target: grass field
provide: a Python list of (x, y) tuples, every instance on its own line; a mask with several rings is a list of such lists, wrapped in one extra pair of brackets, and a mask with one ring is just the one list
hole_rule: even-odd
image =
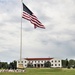
[(26, 69), (26, 72), (22, 73), (0, 73), (0, 75), (75, 75), (75, 69), (55, 69), (43, 68), (44, 69), (36, 68), (35, 69), (33, 68), (31, 69)]

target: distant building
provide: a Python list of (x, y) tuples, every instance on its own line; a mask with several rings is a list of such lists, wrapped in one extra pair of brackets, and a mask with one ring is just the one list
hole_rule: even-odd
[[(28, 64), (33, 64), (31, 65), (35, 68), (40, 67), (40, 68), (44, 68), (44, 63), (48, 61), (51, 63), (51, 67), (54, 68), (61, 68), (62, 67), (62, 63), (61, 59), (51, 58), (24, 58), (21, 60), (21, 64), (22, 64), (24, 68), (26, 68)], [(17, 68), (20, 63), (20, 60), (18, 60), (17, 63)]]

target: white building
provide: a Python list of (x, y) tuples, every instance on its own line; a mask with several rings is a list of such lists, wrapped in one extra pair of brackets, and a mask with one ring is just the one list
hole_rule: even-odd
[[(26, 68), (28, 64), (32, 64), (33, 67), (40, 67), (40, 68), (44, 67), (44, 63), (48, 61), (51, 63), (51, 67), (55, 68), (59, 67), (60, 69), (62, 66), (62, 61), (60, 59), (50, 58), (24, 58), (21, 60), (21, 64), (22, 64), (24, 68)], [(17, 63), (17, 67), (20, 67), (18, 65), (20, 64), (20, 60), (18, 60)]]

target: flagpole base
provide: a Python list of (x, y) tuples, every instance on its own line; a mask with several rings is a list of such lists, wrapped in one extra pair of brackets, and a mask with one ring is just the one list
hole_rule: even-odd
[(20, 69), (24, 69), (23, 64), (20, 63), (20, 65), (19, 63), (17, 68)]

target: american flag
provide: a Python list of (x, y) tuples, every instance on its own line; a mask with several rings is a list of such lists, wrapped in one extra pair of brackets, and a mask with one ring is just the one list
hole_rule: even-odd
[(37, 27), (45, 29), (44, 25), (42, 25), (42, 24), (38, 19), (28, 7), (23, 3), (23, 11), (22, 18), (23, 18), (30, 21), (33, 25), (34, 23), (34, 28), (38, 28)]

